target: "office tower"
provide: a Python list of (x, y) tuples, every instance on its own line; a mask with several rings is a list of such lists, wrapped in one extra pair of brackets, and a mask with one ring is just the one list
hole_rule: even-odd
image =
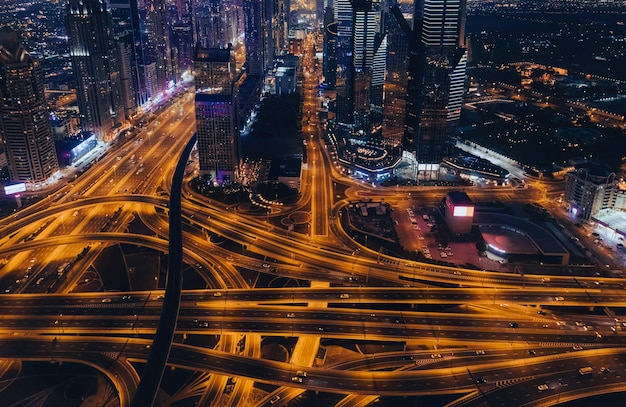
[(241, 33), (244, 31), (242, 17), (242, 6), (240, 2), (228, 0), (210, 0), (200, 3), (196, 3), (195, 17), (196, 19), (195, 23), (196, 42), (202, 46), (208, 48), (225, 48), (229, 43), (238, 44), (241, 40)]
[(243, 5), (246, 57), (246, 72), (250, 75), (262, 77), (267, 69), (271, 68), (273, 59), (273, 52), (274, 45), (271, 33), (271, 16), (273, 16), (273, 0), (244, 0)]
[(193, 27), (194, 15), (194, 0), (175, 0), (176, 14), (177, 12), (176, 21), (178, 23), (183, 23)]
[(146, 57), (147, 61), (146, 65), (154, 64), (154, 78), (151, 82), (151, 91), (150, 96), (153, 98), (167, 89), (171, 81), (175, 79), (172, 72), (171, 55), (169, 33), (169, 28), (167, 24), (165, 0), (145, 0), (146, 24), (146, 32), (147, 36), (146, 47)]
[(276, 53), (275, 34), (273, 30), (275, 25), (276, 17), (276, 7), (277, 5), (274, 0), (262, 0), (264, 12), (263, 17), (263, 33), (262, 37), (263, 53), (264, 58), (263, 63), (264, 73), (273, 68), (274, 58)]
[(334, 11), (332, 7), (327, 7), (324, 12), (324, 21), (323, 26), (324, 31), (323, 58), (323, 70), (324, 80), (330, 89), (335, 89), (336, 85), (337, 67), (337, 61), (336, 57), (337, 53), (337, 24), (334, 20)]
[(353, 105), (353, 70), (352, 55), (353, 12), (350, 0), (336, 0), (334, 10), (334, 19), (336, 26), (336, 36), (335, 59), (337, 65), (335, 79), (335, 84), (337, 92), (336, 100), (337, 108), (337, 121), (346, 124), (353, 124), (353, 116), (354, 112)]
[(380, 11), (376, 9), (379, 3), (368, 0), (352, 0), (353, 14), (353, 37), (352, 41), (353, 45), (352, 55), (353, 101), (353, 117), (355, 127), (359, 129), (366, 129), (370, 123), (371, 86), (373, 70), (373, 64), (375, 52), (376, 40), (380, 28), (379, 21)]
[(235, 86), (235, 62), (233, 49), (229, 44), (228, 48), (204, 48), (200, 46), (196, 46), (194, 64), (196, 93), (195, 98), (195, 107), (200, 173), (209, 176), (212, 183), (218, 185), (228, 184), (235, 181), (235, 175), (239, 162), (240, 153), (239, 144), (237, 93)]
[[(137, 107), (141, 107), (148, 99), (148, 92), (146, 87), (144, 69), (144, 49), (142, 40), (138, 6), (137, 0), (110, 0), (109, 8), (111, 15), (111, 27), (113, 39), (116, 43), (124, 44), (118, 47), (120, 55), (120, 62), (123, 67), (127, 63), (127, 68), (120, 67), (120, 72), (122, 84), (122, 94), (131, 94)], [(125, 108), (128, 109), (128, 101), (126, 101)], [(126, 77), (130, 74), (130, 78)], [(122, 98), (126, 100), (126, 96)]]
[(288, 42), (288, 34), (290, 0), (273, 0), (274, 8), (274, 15), (272, 19), (272, 30), (274, 41), (274, 51), (275, 55), (282, 55), (286, 50)]
[(387, 146), (397, 147), (401, 146), (405, 129), (405, 121), (407, 105), (409, 61), (409, 53), (411, 48), (412, 29), (405, 19), (397, 5), (393, 5), (385, 16), (386, 20), (387, 43), (386, 70), (384, 89), (383, 116), (383, 128), (382, 132), (384, 141)]
[(382, 89), (384, 74), (384, 60), (386, 41), (381, 31), (382, 27), (381, 16), (381, 5), (379, 1), (365, 0), (337, 0), (335, 9), (336, 39), (335, 47), (337, 103), (337, 121), (355, 128), (367, 130), (372, 123), (372, 101), (377, 109), (379, 118), (382, 100)]
[(250, 75), (262, 76), (263, 71), (264, 51), (262, 42), (263, 40), (263, 26), (264, 18), (263, 13), (262, 0), (243, 0), (244, 27), (245, 31), (246, 67), (246, 72)]
[(3, 141), (7, 157), (10, 179), (14, 182), (23, 182), (38, 183), (46, 181), (58, 171), (58, 164), (44, 92), (43, 75), (39, 62), (30, 55), (22, 46), (16, 33), (7, 27), (1, 27), (0, 32), (0, 135)]
[(172, 30), (171, 47), (175, 51), (178, 63), (178, 67), (181, 72), (193, 66), (194, 49), (193, 42), (193, 30), (192, 26), (186, 23), (177, 23), (173, 25)]
[(407, 131), (408, 149), (415, 152), (415, 158), (426, 172), (435, 172), (443, 158), (449, 154), (453, 146), (452, 139), (456, 134), (460, 117), (466, 65), (466, 51), (462, 46), (463, 42), (466, 0), (423, 0), (423, 7), (416, 1), (414, 25), (415, 34), (421, 33), (414, 53), (415, 57), (412, 68), (410, 90), (411, 110), (407, 116)]
[(128, 41), (125, 40), (115, 41), (117, 64), (119, 71), (119, 76), (121, 103), (124, 109), (124, 117), (128, 119), (132, 118), (138, 112), (138, 96), (133, 79), (133, 70), (135, 67), (133, 64), (133, 51)]
[(103, 0), (69, 0), (66, 19), (70, 53), (76, 84), (77, 98), (81, 119), (81, 126), (84, 131), (92, 131), (101, 140), (108, 141), (114, 137), (113, 131), (123, 116), (123, 106), (120, 95), (119, 84), (115, 79), (119, 76), (114, 65), (115, 59), (115, 50), (111, 42), (111, 19)]

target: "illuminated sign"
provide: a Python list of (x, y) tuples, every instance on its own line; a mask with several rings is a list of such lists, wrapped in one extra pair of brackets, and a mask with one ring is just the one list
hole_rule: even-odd
[(17, 183), (19, 184), (7, 185), (4, 187), (5, 195), (13, 195), (21, 192), (25, 192), (26, 190), (26, 184), (24, 183)]
[(473, 216), (474, 211), (474, 207), (470, 206), (454, 206), (453, 216), (458, 217), (469, 217)]

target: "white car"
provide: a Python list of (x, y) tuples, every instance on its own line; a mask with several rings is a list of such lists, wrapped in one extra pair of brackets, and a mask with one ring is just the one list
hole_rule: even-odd
[(544, 391), (549, 389), (549, 386), (546, 384), (542, 384), (538, 386), (538, 390), (540, 391)]

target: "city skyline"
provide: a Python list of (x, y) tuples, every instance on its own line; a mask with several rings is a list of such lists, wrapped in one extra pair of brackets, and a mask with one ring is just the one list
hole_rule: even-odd
[(626, 361), (626, 248), (626, 138), (626, 73), (616, 68), (626, 63), (626, 2), (481, 0), (313, 0), (45, 0), (29, 2), (10, 0), (0, 5), (0, 176), (4, 193), (0, 198), (0, 393), (6, 405), (100, 406), (539, 406), (620, 405)]

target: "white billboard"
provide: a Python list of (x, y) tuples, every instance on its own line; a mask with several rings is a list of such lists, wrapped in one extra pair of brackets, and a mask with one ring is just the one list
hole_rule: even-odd
[(5, 185), (4, 188), (5, 195), (12, 195), (26, 191), (26, 184), (24, 183), (19, 183), (17, 184), (9, 185)]

